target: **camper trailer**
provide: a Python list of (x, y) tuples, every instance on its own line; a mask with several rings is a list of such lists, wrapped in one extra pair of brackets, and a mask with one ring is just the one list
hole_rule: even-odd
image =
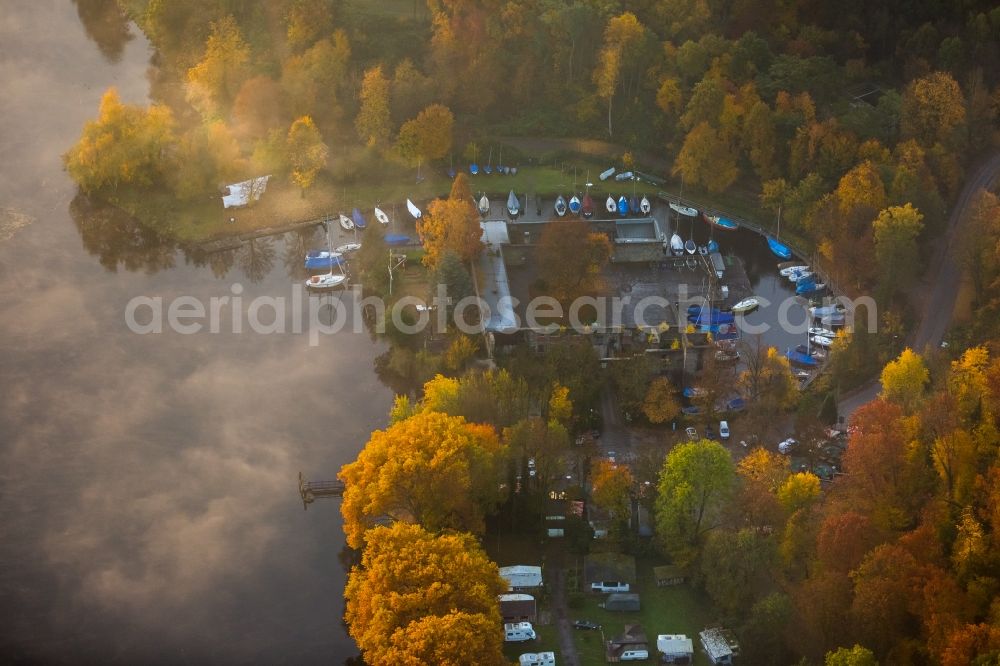
[(515, 623), (508, 623), (504, 625), (504, 640), (507, 642), (520, 642), (536, 639), (536, 634), (530, 622), (517, 622)]

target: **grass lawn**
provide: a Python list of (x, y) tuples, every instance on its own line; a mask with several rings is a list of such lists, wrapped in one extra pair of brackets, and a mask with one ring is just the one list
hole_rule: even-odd
[(607, 595), (586, 593), (584, 607), (577, 609), (570, 608), (570, 620), (585, 619), (596, 622), (602, 626), (602, 631), (574, 630), (574, 638), (582, 666), (594, 666), (606, 663), (603, 640), (622, 634), (625, 623), (639, 623), (649, 639), (650, 662), (656, 663), (657, 654), (655, 647), (656, 635), (663, 633), (684, 633), (695, 642), (695, 664), (708, 666), (709, 662), (698, 646), (697, 633), (713, 622), (714, 617), (709, 601), (699, 592), (686, 585), (670, 587), (656, 587), (652, 569), (656, 563), (649, 560), (638, 560), (638, 582), (633, 591), (640, 593), (642, 609), (636, 613), (609, 612), (598, 606)]

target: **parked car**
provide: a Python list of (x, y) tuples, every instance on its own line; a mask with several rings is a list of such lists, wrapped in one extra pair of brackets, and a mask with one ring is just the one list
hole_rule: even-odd
[(628, 582), (614, 581), (598, 581), (592, 583), (591, 588), (592, 592), (607, 593), (624, 593), (629, 592), (630, 586)]
[(730, 431), (728, 423), (726, 420), (721, 420), (719, 424), (719, 435), (722, 440), (728, 440), (730, 436)]
[(793, 438), (788, 438), (778, 444), (778, 449), (780, 453), (784, 454), (788, 454), (798, 448), (798, 441)]
[(698, 439), (698, 433), (694, 427), (686, 427), (686, 434), (688, 439), (693, 441)]
[(590, 620), (576, 620), (573, 624), (574, 629), (589, 630), (599, 630), (602, 626)]

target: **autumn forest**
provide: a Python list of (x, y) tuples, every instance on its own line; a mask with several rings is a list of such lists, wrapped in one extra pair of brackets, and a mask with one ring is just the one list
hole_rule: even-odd
[[(120, 206), (157, 231), (192, 240), (204, 232), (152, 209), (195, 210), (223, 184), (268, 172), (304, 201), (425, 169), (441, 173), (509, 140), (589, 139), (608, 143), (643, 170), (707, 198), (722, 197), (768, 229), (781, 214), (783, 236), (809, 252), (845, 296), (873, 295), (879, 306), (879, 330), (838, 336), (827, 377), (800, 396), (786, 360), (765, 352), (736, 382), (761, 408), (746, 421), (765, 426), (783, 419), (816, 438), (836, 419), (835, 395), (880, 378), (880, 396), (855, 412), (847, 425), (842, 474), (829, 481), (792, 469), (786, 456), (754, 445), (736, 459), (723, 444), (705, 439), (679, 444), (630, 470), (587, 455), (590, 497), (613, 518), (623, 550), (677, 565), (742, 641), (742, 664), (996, 664), (1000, 658), (1000, 210), (995, 180), (973, 194), (961, 233), (949, 235), (948, 218), (968, 178), (1000, 148), (1000, 8), (986, 1), (654, 0), (117, 0), (154, 47), (150, 106), (127, 104), (111, 88), (63, 162), (86, 195)], [(507, 588), (485, 551), (484, 534), (497, 515), (520, 515), (511, 498), (529, 458), (536, 510), (560, 476), (561, 462), (593, 431), (602, 380), (644, 425), (666, 429), (681, 411), (670, 384), (639, 360), (605, 372), (587, 346), (569, 344), (536, 358), (520, 350), (487, 371), (472, 369), (478, 343), (457, 335), (437, 356), (400, 342), (381, 360), (416, 387), (398, 392), (386, 429), (376, 430), (355, 460), (342, 467), (344, 534), (356, 557), (345, 592), (348, 629), (368, 664), (506, 663), (496, 596)], [(469, 180), (460, 175), (417, 223), (425, 265), (459, 297), (473, 292), (467, 263), (482, 250)], [(956, 252), (963, 275), (963, 310), (944, 347), (909, 349), (921, 315), (923, 278), (941, 244)], [(539, 250), (560, 257), (560, 234), (575, 238), (566, 262), (548, 261), (550, 274), (569, 267), (581, 276), (557, 298), (593, 291), (586, 263), (606, 263), (612, 249), (601, 237), (587, 240), (584, 222), (558, 222)], [(382, 246), (369, 245), (359, 259), (374, 291), (385, 291)], [(646, 544), (627, 533), (633, 498), (653, 515), (654, 535)], [(834, 418), (820, 418), (828, 395)], [(587, 535), (571, 547), (586, 553)]]

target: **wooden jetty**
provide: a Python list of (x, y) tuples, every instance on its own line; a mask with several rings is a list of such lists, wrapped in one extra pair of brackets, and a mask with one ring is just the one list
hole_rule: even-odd
[(307, 509), (309, 504), (320, 498), (335, 498), (342, 497), (345, 489), (344, 483), (338, 480), (328, 481), (306, 481), (300, 471), (299, 476), (299, 490), (303, 505), (304, 510)]

